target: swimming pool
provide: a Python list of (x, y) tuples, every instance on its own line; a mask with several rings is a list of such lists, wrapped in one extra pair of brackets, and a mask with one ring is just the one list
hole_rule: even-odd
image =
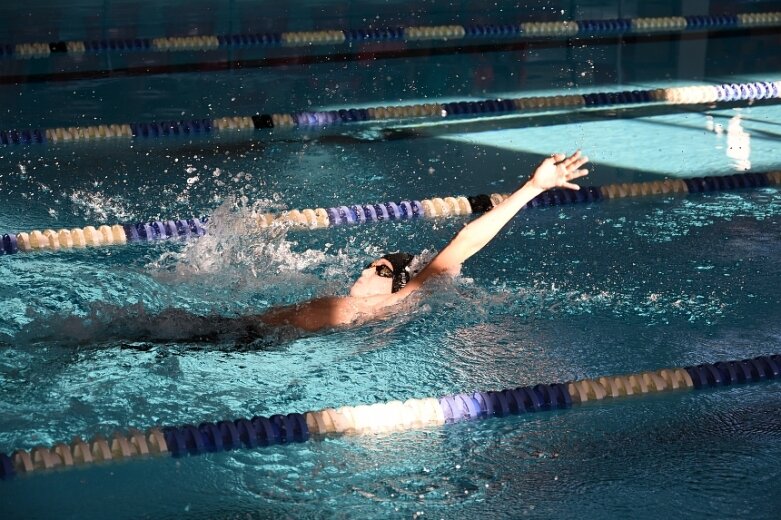
[[(1, 256), (0, 453), (130, 428), (176, 425), (594, 377), (779, 353), (779, 271), (781, 196), (777, 187), (702, 194), (631, 198), (524, 211), (487, 249), (469, 261), (460, 278), (421, 298), (418, 306), (382, 323), (305, 338), (270, 337), (251, 344), (167, 342), (131, 338), (156, 313), (173, 307), (197, 314), (239, 315), (318, 294), (340, 293), (367, 261), (388, 250), (436, 251), (464, 224), (465, 218), (425, 219), (312, 230), (250, 227), (250, 212), (511, 191), (550, 151), (583, 148), (594, 162), (588, 185), (778, 170), (778, 105), (765, 101), (754, 103), (552, 110), (442, 122), (408, 120), (262, 134), (219, 134), (189, 138), (110, 140), (0, 148), (0, 231), (19, 231), (212, 214), (209, 235), (201, 239)], [(175, 459), (155, 458), (30, 475), (0, 483), (1, 508), (10, 517), (327, 517), (619, 516), (690, 515), (775, 517), (780, 459), (778, 381), (702, 392), (661, 394), (522, 416)], [(228, 72), (196, 72), (0, 85), (3, 129), (148, 121), (414, 103), (779, 80), (773, 57), (758, 55), (777, 35), (741, 34), (671, 40), (553, 44), (533, 48), (280, 66)], [(623, 3), (595, 3), (564, 7), (569, 19), (677, 14), (665, 1), (634, 13)], [(554, 5), (545, 2), (531, 10), (545, 20)], [(771, 10), (767, 1), (739, 7)], [(431, 7), (432, 23), (448, 23)], [(192, 323), (183, 318), (172, 326), (184, 330)], [(753, 49), (757, 59), (740, 58)]]

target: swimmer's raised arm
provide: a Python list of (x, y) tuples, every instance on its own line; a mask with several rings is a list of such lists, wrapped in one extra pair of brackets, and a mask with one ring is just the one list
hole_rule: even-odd
[[(556, 154), (546, 159), (537, 167), (530, 180), (494, 208), (465, 226), (437, 256), (418, 274), (403, 286), (401, 277), (397, 281), (397, 272), (405, 271), (409, 260), (402, 257), (411, 256), (398, 253), (384, 256), (367, 266), (352, 287), (348, 296), (319, 298), (295, 305), (270, 310), (251, 319), (273, 326), (288, 325), (305, 331), (317, 331), (325, 328), (352, 325), (364, 319), (371, 319), (381, 316), (385, 311), (421, 287), (429, 277), (456, 271), (463, 262), (479, 251), (492, 240), (514, 215), (527, 203), (545, 190), (556, 187), (579, 189), (572, 181), (587, 174), (586, 169), (579, 169), (589, 160), (577, 152), (569, 157), (562, 154)], [(401, 285), (400, 289), (394, 287), (397, 282)]]
[(428, 278), (458, 269), (463, 262), (478, 252), (493, 239), (506, 224), (532, 199), (546, 190), (557, 187), (578, 190), (579, 186), (571, 182), (588, 174), (587, 170), (581, 168), (589, 160), (578, 151), (568, 157), (563, 154), (556, 154), (542, 161), (528, 181), (506, 199), (489, 211), (466, 225), (430, 263), (402, 289), (393, 295), (394, 299), (403, 298), (421, 287)]

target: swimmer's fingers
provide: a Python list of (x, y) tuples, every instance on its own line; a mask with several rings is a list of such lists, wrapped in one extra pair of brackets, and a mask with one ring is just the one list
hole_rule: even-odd
[(574, 171), (580, 168), (589, 161), (588, 157), (584, 156), (580, 156), (568, 164), (566, 168), (570, 171)]
[(560, 154), (562, 158), (561, 160), (557, 159), (557, 162), (561, 162), (564, 167), (570, 168), (572, 164), (576, 162), (581, 156), (581, 152), (582, 151), (578, 150), (570, 156), (566, 157), (562, 154)]
[[(588, 170), (583, 169), (573, 172), (568, 178), (569, 181), (588, 175)], [(564, 188), (575, 190), (579, 190), (580, 186), (571, 182), (565, 182), (560, 185), (563, 189)]]

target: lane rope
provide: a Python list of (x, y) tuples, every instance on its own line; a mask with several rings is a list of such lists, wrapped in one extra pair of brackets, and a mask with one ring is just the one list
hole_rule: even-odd
[(774, 27), (781, 26), (781, 11), (730, 15), (699, 15), (672, 17), (648, 17), (590, 20), (566, 20), (550, 22), (526, 22), (514, 24), (482, 24), (393, 27), (338, 30), (332, 29), (311, 31), (163, 37), (36, 42), (0, 45), (0, 59), (40, 59), (54, 56), (115, 53), (124, 52), (171, 52), (284, 47), (290, 48), (320, 46), (349, 46), (362, 43), (369, 43), (503, 39), (513, 41), (521, 41), (539, 38), (584, 38), (592, 36), (694, 32)]
[(161, 426), (142, 431), (135, 429), (114, 432), (108, 437), (97, 435), (86, 442), (77, 436), (69, 443), (58, 443), (51, 447), (37, 446), (29, 450), (17, 450), (10, 454), (0, 453), (0, 479), (7, 480), (19, 475), (44, 473), (52, 470), (158, 456), (178, 457), (317, 440), (340, 435), (363, 435), (440, 426), (456, 422), (571, 408), (572, 404), (665, 392), (699, 390), (781, 379), (781, 354), (734, 361), (710, 363), (631, 374), (505, 389), (497, 391), (469, 392), (445, 395), (437, 398), (420, 398), (296, 413), (281, 414), (177, 426)]
[(214, 133), (303, 129), (320, 130), (341, 125), (392, 120), (439, 120), (490, 117), (540, 111), (602, 108), (612, 106), (647, 105), (680, 105), (749, 102), (781, 98), (781, 81), (722, 84), (576, 94), (447, 102), (318, 111), (308, 111), (223, 117), (214, 119), (197, 119), (136, 123), (0, 130), (0, 144), (7, 146), (114, 139), (138, 140), (143, 139), (180, 138)]
[[(360, 204), (259, 214), (254, 217), (259, 228), (281, 225), (313, 229), (387, 221), (410, 220), (420, 218), (439, 218), (461, 216), (488, 211), (505, 199), (509, 194), (492, 193), (473, 196), (450, 196), (419, 200), (407, 200), (374, 204)], [(194, 218), (189, 219), (161, 220), (147, 222), (92, 226), (81, 228), (8, 233), (0, 235), (0, 256), (39, 251), (57, 251), (65, 249), (103, 246), (176, 239), (196, 238), (205, 235), (208, 227), (208, 217)], [(556, 189), (547, 190), (530, 201), (524, 208), (531, 208), (595, 202), (603, 200), (675, 194), (689, 194), (765, 187), (781, 185), (781, 171), (763, 173), (751, 173), (613, 184), (601, 186), (582, 186), (580, 190)]]

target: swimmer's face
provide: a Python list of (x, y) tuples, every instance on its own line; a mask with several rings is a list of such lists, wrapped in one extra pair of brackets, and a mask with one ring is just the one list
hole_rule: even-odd
[(393, 268), (391, 263), (386, 259), (381, 258), (376, 260), (366, 267), (351, 288), (350, 292), (350, 296), (359, 297), (366, 297), (370, 296), (391, 294), (393, 282)]

